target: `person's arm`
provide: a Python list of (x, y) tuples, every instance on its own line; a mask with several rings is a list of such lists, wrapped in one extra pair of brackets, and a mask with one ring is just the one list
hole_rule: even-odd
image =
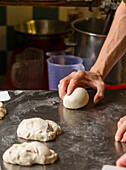
[(110, 71), (112, 68), (117, 62), (126, 52), (126, 4), (122, 1), (115, 14), (115, 16), (112, 25), (101, 50), (97, 60), (89, 72), (85, 71), (80, 71), (71, 73), (71, 74), (60, 81), (59, 88), (59, 95), (62, 100), (66, 92), (69, 96), (77, 86), (80, 86), (85, 88), (90, 87), (91, 87), (98, 90), (94, 98), (94, 103), (96, 104), (100, 99), (104, 97), (104, 92), (105, 88), (104, 79)]
[(101, 50), (98, 58), (96, 62), (92, 68), (91, 67), (91, 71), (99, 73), (103, 78), (104, 79), (108, 74), (112, 68), (117, 62), (126, 52), (126, 4), (122, 1), (120, 5), (117, 9), (112, 25), (105, 41)]

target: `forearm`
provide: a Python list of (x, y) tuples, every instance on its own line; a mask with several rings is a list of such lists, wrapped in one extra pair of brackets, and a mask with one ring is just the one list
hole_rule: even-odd
[(97, 60), (93, 67), (92, 66), (91, 71), (98, 72), (103, 78), (103, 79), (105, 78), (112, 68), (117, 62), (126, 52), (126, 5), (123, 1), (118, 8), (115, 15), (112, 25), (101, 50)]

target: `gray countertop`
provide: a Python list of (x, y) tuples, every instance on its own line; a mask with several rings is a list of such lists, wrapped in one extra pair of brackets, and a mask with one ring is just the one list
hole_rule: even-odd
[[(100, 170), (104, 164), (115, 165), (116, 160), (122, 153), (126, 151), (126, 144), (116, 143), (115, 144), (114, 137), (116, 130), (116, 126), (118, 119), (126, 114), (126, 90), (118, 91), (105, 91), (105, 97), (95, 106), (92, 101), (95, 90), (89, 90), (90, 100), (87, 106), (81, 109), (77, 110), (69, 110), (64, 108), (61, 100), (60, 100), (56, 91), (9, 91), (11, 98), (10, 100), (4, 103), (8, 113), (4, 119), (0, 121), (0, 164), (2, 170)], [(47, 146), (57, 152), (59, 158), (54, 164), (43, 166), (39, 165), (35, 165), (31, 167), (23, 167), (15, 165), (4, 163), (2, 159), (2, 155), (6, 149), (8, 149), (12, 144), (17, 143), (21, 143), (26, 140), (16, 138), (16, 130), (20, 122), (25, 118), (31, 118), (33, 117), (40, 117), (44, 119), (49, 119), (54, 121), (60, 125), (63, 131), (63, 133), (59, 136), (54, 141), (46, 142)]]

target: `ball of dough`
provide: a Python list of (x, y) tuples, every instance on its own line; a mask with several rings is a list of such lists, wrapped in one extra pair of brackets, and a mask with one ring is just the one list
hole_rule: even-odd
[(83, 88), (79, 88), (81, 87), (77, 88), (76, 88), (71, 95), (67, 96), (69, 95), (66, 94), (63, 99), (63, 103), (64, 107), (71, 109), (76, 109), (80, 108), (84, 106), (88, 103), (89, 99), (89, 96), (87, 91)]

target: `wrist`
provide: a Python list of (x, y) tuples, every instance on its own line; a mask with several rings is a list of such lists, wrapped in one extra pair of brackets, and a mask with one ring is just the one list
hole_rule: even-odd
[(103, 79), (104, 79), (103, 73), (98, 67), (92, 66), (90, 70), (92, 72), (98, 75)]

